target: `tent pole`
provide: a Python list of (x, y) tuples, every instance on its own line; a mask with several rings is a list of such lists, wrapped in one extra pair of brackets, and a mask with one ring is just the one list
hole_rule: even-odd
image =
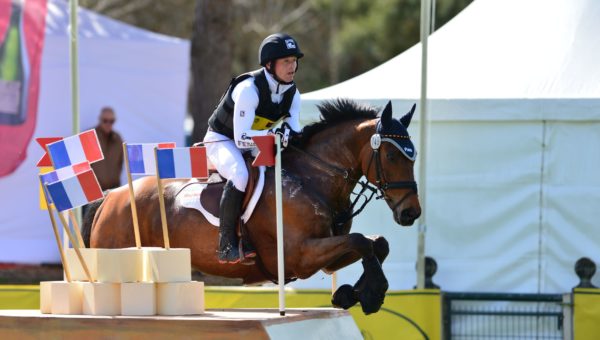
[(71, 81), (72, 126), (72, 134), (77, 134), (80, 132), (79, 128), (80, 124), (79, 109), (78, 65), (78, 25), (77, 16), (78, 0), (70, 0), (70, 51)]
[(426, 177), (428, 126), (427, 97), (427, 82), (428, 38), (430, 31), (431, 5), (431, 0), (421, 0), (421, 24), (420, 28), (421, 36), (422, 55), (421, 64), (421, 82), (420, 105), (420, 120), (419, 125), (420, 129), (419, 158), (419, 192), (422, 214), (418, 221), (417, 267), (417, 289), (423, 289), (425, 280), (425, 241), (426, 227), (427, 203), (426, 199), (427, 189)]
[[(72, 120), (72, 134), (74, 135), (80, 132), (79, 100), (78, 69), (78, 23), (77, 18), (78, 0), (69, 0), (70, 10), (70, 35), (69, 54), (71, 73), (71, 98)], [(74, 211), (78, 224), (81, 225), (81, 208), (74, 209)], [(63, 231), (63, 239), (64, 249), (68, 248), (69, 242)]]

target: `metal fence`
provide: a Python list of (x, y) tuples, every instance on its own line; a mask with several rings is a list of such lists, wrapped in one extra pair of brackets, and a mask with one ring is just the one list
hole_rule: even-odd
[(495, 293), (444, 293), (443, 302), (443, 332), (445, 340), (500, 339), (534, 339), (538, 340), (553, 339), (570, 339), (572, 333), (570, 329), (571, 322), (570, 313), (570, 295), (550, 294), (517, 294)]

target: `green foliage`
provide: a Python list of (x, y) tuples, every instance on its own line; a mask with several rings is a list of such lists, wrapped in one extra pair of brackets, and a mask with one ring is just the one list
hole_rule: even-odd
[[(421, 0), (288, 0), (284, 1), (266, 0), (234, 0), (231, 8), (233, 33), (232, 37), (233, 57), (232, 74), (222, 74), (227, 78), (239, 73), (258, 68), (257, 59), (257, 50), (262, 38), (277, 31), (287, 32), (297, 39), (306, 57), (301, 60), (297, 81), (302, 92), (308, 92), (356, 76), (390, 59), (419, 42), (420, 36), (420, 12)], [(191, 38), (194, 7), (198, 1), (220, 1), (216, 0), (174, 0), (166, 1), (132, 0), (125, 2), (118, 0), (80, 0), (80, 4), (118, 19), (153, 31), (185, 38)], [(469, 4), (473, 0), (437, 0), (435, 24), (439, 28)]]

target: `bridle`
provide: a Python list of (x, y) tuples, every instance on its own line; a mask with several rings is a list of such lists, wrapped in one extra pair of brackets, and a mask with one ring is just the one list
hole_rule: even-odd
[[(414, 157), (411, 158), (398, 144), (394, 142), (393, 138), (411, 138), (407, 136), (383, 134), (375, 133), (372, 136), (370, 141), (372, 152), (365, 176), (367, 179), (365, 182), (350, 176), (351, 170), (340, 168), (325, 161), (313, 154), (303, 150), (291, 144), (288, 147), (306, 156), (312, 160), (314, 164), (331, 173), (341, 175), (347, 183), (355, 182), (362, 187), (358, 193), (352, 192), (355, 197), (351, 202), (349, 208), (335, 215), (334, 220), (334, 235), (336, 230), (339, 230), (350, 220), (361, 213), (366, 206), (373, 198), (386, 200), (388, 203), (393, 201), (387, 194), (387, 190), (400, 189), (411, 189), (401, 199), (394, 203), (391, 209), (394, 210), (407, 199), (411, 196), (418, 194), (417, 183), (414, 181), (399, 181), (391, 182), (386, 179), (381, 160), (381, 155), (380, 148), (382, 142), (389, 142), (401, 151), (404, 156), (414, 161)], [(376, 180), (374, 185), (368, 181), (368, 177), (371, 167), (375, 162), (375, 170)], [(362, 203), (358, 203), (361, 198), (363, 198)], [(358, 209), (354, 210), (357, 205), (359, 205)]]
[(387, 189), (411, 189), (397, 202), (391, 207), (392, 211), (413, 194), (418, 194), (417, 182), (413, 181), (399, 181), (391, 182), (386, 180), (381, 161), (380, 147), (382, 142), (389, 142), (401, 151), (404, 156), (414, 161), (415, 153), (414, 157), (410, 157), (399, 145), (393, 141), (393, 138), (410, 138), (409, 136), (397, 135), (392, 135), (376, 133), (372, 135), (370, 142), (373, 151), (365, 175), (368, 179), (368, 175), (374, 159), (375, 160), (376, 178), (376, 186), (380, 193), (378, 199), (383, 198), (390, 203), (392, 200), (387, 194)]

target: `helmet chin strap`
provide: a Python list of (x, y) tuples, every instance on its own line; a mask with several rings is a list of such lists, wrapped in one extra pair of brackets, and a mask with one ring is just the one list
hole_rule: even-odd
[[(279, 84), (284, 85), (290, 85), (294, 83), (293, 79), (291, 82), (286, 82), (279, 78), (274, 71), (274, 66), (275, 60), (268, 62), (267, 65), (271, 64), (270, 65), (270, 67), (265, 66), (265, 68), (273, 77)], [(297, 63), (295, 71), (296, 72), (298, 68), (298, 60)]]

